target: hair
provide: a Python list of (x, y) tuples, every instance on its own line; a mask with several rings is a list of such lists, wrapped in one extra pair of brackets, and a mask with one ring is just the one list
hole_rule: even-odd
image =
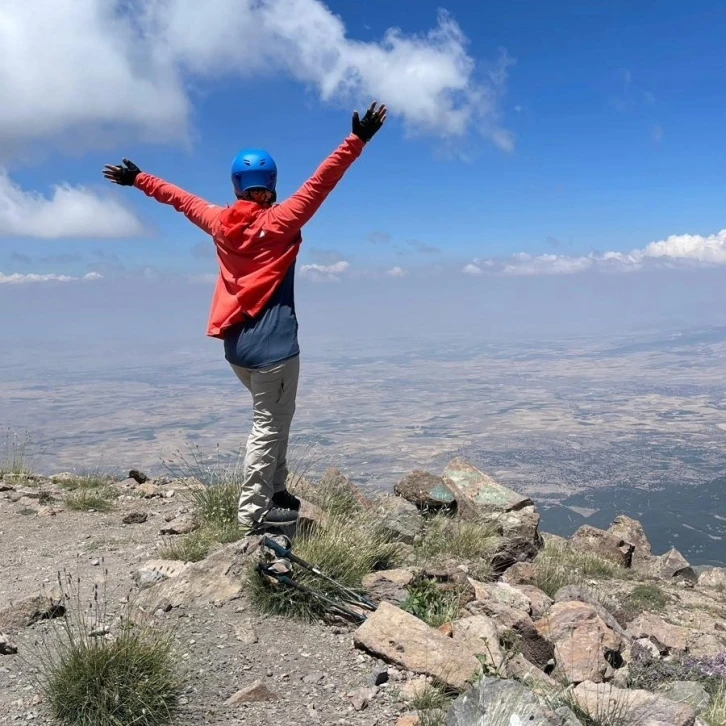
[(276, 192), (274, 191), (270, 192), (263, 188), (252, 188), (254, 189), (249, 189), (241, 193), (236, 193), (238, 200), (247, 201), (260, 204), (261, 203), (253, 198), (254, 191), (255, 192), (265, 191), (271, 193), (271, 198), (268, 205), (273, 205), (276, 201)]

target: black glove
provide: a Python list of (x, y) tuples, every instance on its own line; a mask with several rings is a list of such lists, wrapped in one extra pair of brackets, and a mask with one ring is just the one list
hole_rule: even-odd
[(124, 157), (123, 162), (124, 166), (119, 166), (105, 165), (103, 172), (104, 177), (110, 181), (119, 185), (126, 186), (133, 186), (137, 177), (142, 172), (134, 163)]
[(357, 111), (353, 112), (352, 125), (352, 133), (367, 143), (380, 130), (384, 123), (386, 118), (386, 108), (384, 104), (377, 108), (377, 103), (373, 102), (362, 119), (360, 119)]

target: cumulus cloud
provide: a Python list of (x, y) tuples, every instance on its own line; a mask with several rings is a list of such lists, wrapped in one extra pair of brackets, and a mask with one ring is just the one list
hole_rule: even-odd
[(467, 39), (454, 19), (442, 11), (431, 31), (411, 35), (394, 28), (375, 41), (359, 41), (349, 37), (343, 21), (318, 0), (209, 0), (204, 3), (175, 0), (11, 0), (0, 7), (0, 86), (4, 90), (0, 111), (0, 154), (9, 156), (37, 140), (80, 137), (85, 143), (128, 128), (149, 140), (178, 141), (188, 138), (191, 109), (189, 81), (236, 75), (257, 78), (265, 74), (282, 73), (311, 87), (323, 101), (336, 105), (362, 102), (373, 97), (386, 101), (393, 115), (401, 118), (410, 130), (446, 137), (458, 137), (475, 130), (503, 149), (512, 149), (513, 137), (500, 124), (500, 100), (505, 91), (510, 60), (505, 54), (487, 65), (478, 65), (470, 53)]
[(399, 266), (396, 266), (386, 271), (386, 275), (396, 278), (402, 278), (407, 275), (407, 271)]
[(628, 252), (610, 251), (585, 255), (563, 255), (551, 254), (533, 255), (526, 253), (519, 253), (504, 259), (474, 260), (463, 268), (463, 273), (482, 275), (486, 266), (492, 273), (513, 276), (560, 275), (576, 274), (590, 270), (616, 272), (636, 271), (647, 268), (662, 267), (675, 268), (717, 266), (726, 265), (726, 229), (710, 236), (694, 235), (673, 235), (663, 240), (652, 242), (645, 246)]
[(350, 266), (347, 261), (342, 260), (329, 265), (313, 264), (308, 264), (301, 267), (301, 275), (306, 278), (316, 282), (323, 282), (338, 281), (341, 274), (347, 272)]
[(15, 274), (6, 275), (0, 272), (0, 284), (13, 284), (17, 285), (22, 284), (52, 282), (91, 281), (101, 279), (101, 275), (97, 273), (89, 273), (80, 278), (71, 276), (54, 274), (37, 274), (33, 273), (27, 274), (13, 273)]
[(23, 190), (10, 179), (5, 171), (0, 168), (0, 237), (31, 237), (45, 239), (54, 239), (67, 237), (86, 238), (114, 238), (132, 236), (142, 232), (142, 224), (134, 214), (111, 197), (100, 197), (87, 188), (62, 185), (54, 187), (51, 197), (46, 197), (36, 192)]

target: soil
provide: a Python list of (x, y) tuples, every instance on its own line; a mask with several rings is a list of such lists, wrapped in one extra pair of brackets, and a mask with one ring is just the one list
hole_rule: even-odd
[[(182, 709), (174, 723), (184, 726), (207, 724), (253, 724), (275, 726), (302, 724), (388, 726), (407, 710), (397, 692), (407, 676), (389, 667), (390, 682), (380, 686), (369, 704), (359, 712), (354, 709), (352, 691), (370, 687), (374, 671), (384, 665), (352, 647), (352, 627), (312, 624), (260, 615), (243, 597), (219, 607), (176, 608), (163, 615), (163, 623), (173, 629), (177, 662), (185, 678)], [(110, 613), (121, 613), (136, 590), (132, 575), (137, 567), (155, 556), (163, 538), (158, 535), (165, 518), (186, 508), (182, 491), (169, 498), (140, 499), (130, 488), (110, 513), (69, 511), (51, 502), (57, 513), (50, 517), (48, 507), (18, 499), (15, 491), (0, 492), (0, 612), (11, 603), (38, 594), (57, 583), (58, 573), (65, 570), (80, 579), (84, 603), (90, 596), (94, 582), (105, 582), (105, 599)], [(33, 723), (52, 724), (51, 716), (40, 699), (34, 676), (37, 641), (42, 634), (53, 634), (54, 622), (43, 621), (10, 635), (18, 650), (18, 655), (0, 655), (0, 724)], [(275, 700), (259, 703), (225, 706), (228, 697), (260, 680), (276, 696)], [(123, 517), (133, 510), (149, 514), (146, 523), (123, 525)], [(238, 629), (249, 621), (256, 637), (237, 639)], [(173, 491), (173, 483), (163, 488)]]

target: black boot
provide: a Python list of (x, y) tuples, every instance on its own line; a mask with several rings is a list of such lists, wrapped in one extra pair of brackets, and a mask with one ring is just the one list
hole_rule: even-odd
[(300, 509), (300, 500), (287, 490), (282, 490), (282, 491), (275, 493), (272, 498), (272, 502), (275, 507), (279, 507), (285, 509), (295, 510), (296, 511)]
[(298, 511), (277, 506), (273, 506), (264, 516), (259, 524), (259, 528), (280, 527), (284, 527), (296, 525), (298, 521)]

